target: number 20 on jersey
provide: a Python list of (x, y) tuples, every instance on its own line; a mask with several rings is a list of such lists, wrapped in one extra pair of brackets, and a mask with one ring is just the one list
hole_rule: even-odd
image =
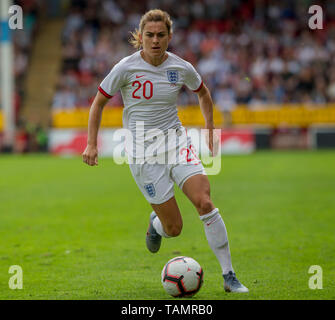
[(138, 81), (134, 81), (132, 84), (132, 85), (135, 89), (132, 94), (132, 97), (136, 99), (141, 99), (142, 97), (148, 100), (152, 98), (153, 94), (153, 85), (151, 81), (147, 80), (142, 85), (142, 83)]

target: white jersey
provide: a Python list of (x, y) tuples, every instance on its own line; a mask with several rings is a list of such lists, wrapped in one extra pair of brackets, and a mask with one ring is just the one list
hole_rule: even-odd
[(112, 68), (110, 72), (102, 82), (99, 87), (99, 91), (107, 97), (110, 98), (120, 90), (124, 102), (123, 121), (123, 126), (131, 131), (134, 137), (136, 126), (141, 121), (144, 125), (144, 133), (151, 129), (159, 129), (165, 133), (170, 129), (176, 129), (182, 126), (177, 113), (177, 103), (178, 93), (184, 84), (192, 91), (197, 92), (201, 89), (203, 83), (200, 76), (191, 64), (174, 54), (167, 52), (168, 57), (163, 63), (158, 66), (154, 66), (145, 61), (142, 57), (139, 50), (133, 54), (124, 58)]

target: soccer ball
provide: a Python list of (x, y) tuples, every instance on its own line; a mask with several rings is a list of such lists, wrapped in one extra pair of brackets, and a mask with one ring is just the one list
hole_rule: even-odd
[(174, 297), (190, 297), (196, 294), (200, 289), (202, 285), (203, 281), (203, 271), (199, 263), (192, 258), (184, 256), (180, 256), (172, 259), (167, 262), (164, 267), (161, 274), (161, 281), (164, 288), (167, 293)]

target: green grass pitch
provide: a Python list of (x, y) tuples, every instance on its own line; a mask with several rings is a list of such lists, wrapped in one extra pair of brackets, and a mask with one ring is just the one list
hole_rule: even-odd
[[(202, 224), (194, 208), (182, 192), (176, 189), (176, 197), (183, 215), (184, 227), (180, 236), (172, 239), (163, 239), (161, 250), (156, 254), (148, 253), (145, 244), (145, 234), (147, 229), (150, 207), (136, 186), (127, 165), (116, 165), (112, 159), (101, 158), (98, 167), (90, 167), (82, 163), (81, 158), (59, 158), (46, 155), (0, 156), (0, 299), (169, 299), (160, 282), (161, 269), (168, 260), (179, 255), (191, 256), (199, 262), (204, 270), (204, 285), (193, 300), (264, 299), (335, 299), (335, 151), (313, 151), (277, 152), (259, 152), (245, 156), (222, 156), (222, 173), (210, 177), (212, 198), (222, 215), (228, 231), (233, 264), (238, 277), (251, 291), (247, 294), (225, 294), (219, 265), (206, 240)], [(9, 269), (11, 265), (20, 265), (23, 271), (23, 290), (11, 290), (8, 284), (10, 278)], [(308, 272), (311, 265), (319, 265), (322, 269), (323, 289), (310, 290), (308, 283), (311, 276)]]

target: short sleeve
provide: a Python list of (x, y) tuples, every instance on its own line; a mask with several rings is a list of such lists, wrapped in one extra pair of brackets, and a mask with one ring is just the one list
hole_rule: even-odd
[(119, 62), (112, 69), (109, 73), (104, 79), (101, 83), (98, 89), (102, 94), (108, 98), (112, 98), (117, 92), (124, 84), (125, 75), (125, 71), (123, 67), (123, 64)]
[(194, 92), (198, 92), (202, 88), (203, 84), (201, 77), (193, 66), (188, 62), (186, 62), (186, 66), (185, 81), (184, 81), (186, 86), (191, 90)]

